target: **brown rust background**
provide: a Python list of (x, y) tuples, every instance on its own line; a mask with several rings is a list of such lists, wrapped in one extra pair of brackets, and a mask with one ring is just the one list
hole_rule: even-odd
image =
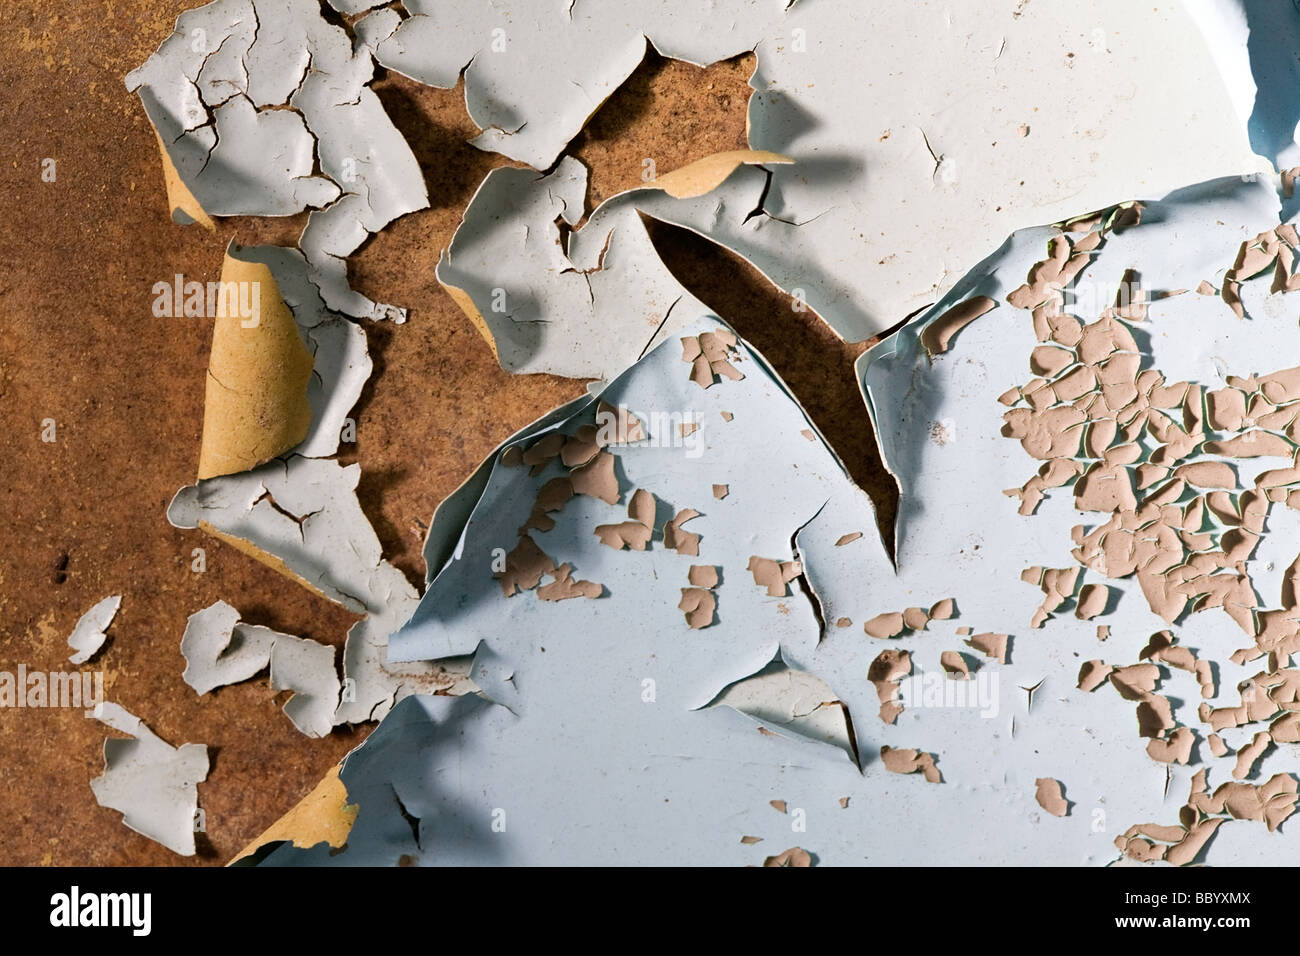
[[(151, 286), (178, 273), (202, 281), (217, 279), (226, 241), (292, 243), (304, 220), (219, 220), (217, 234), (169, 222), (153, 131), (122, 78), (165, 39), (186, 2), (40, 2), (0, 5), (0, 143), (4, 143), (0, 299), (0, 671), (68, 669), (66, 638), (80, 614), (109, 593), (124, 596), (109, 642), (87, 668), (105, 670), (108, 699), (124, 705), (168, 741), (208, 743), (213, 769), (198, 793), (208, 819), (197, 857), (185, 859), (123, 827), (118, 813), (96, 805), (88, 781), (101, 772), (105, 727), (73, 710), (0, 709), (0, 790), (5, 808), (0, 864), (216, 864), (224, 862), (302, 797), (369, 729), (338, 731), (325, 740), (308, 740), (292, 728), (263, 677), (200, 697), (181, 681), (180, 637), (187, 615), (220, 598), (235, 604), (245, 619), (340, 646), (354, 617), (211, 538), (167, 525), (164, 509), (176, 489), (194, 480), (211, 322), (153, 317)], [(353, 258), (353, 283), (373, 297), (411, 308), (406, 326), (367, 325), (375, 373), (355, 412), (359, 441), (345, 458), (362, 462), (361, 501), (389, 555), (414, 582), (422, 579), (419, 545), (430, 513), (502, 438), (582, 389), (582, 382), (540, 376), (511, 377), (434, 279), (433, 268), (483, 175), (504, 160), (466, 145), (476, 130), (464, 111), (463, 90), (437, 91), (388, 75), (374, 86), (421, 161), (432, 207), (394, 223)], [(671, 270), (769, 357), (892, 524), (892, 504), (850, 366), (863, 347), (841, 343), (812, 313), (801, 313), (743, 262), (682, 229), (654, 225), (652, 234)], [(651, 55), (632, 78), (598, 113), (570, 149), (591, 168), (590, 204), (639, 182), (645, 156), (665, 171), (715, 151), (744, 147), (750, 56), (702, 70)], [(190, 572), (191, 551), (206, 548), (207, 573)], [(41, 421), (56, 421), (57, 442), (41, 442)], [(58, 163), (55, 183), (40, 179), (45, 157)]]

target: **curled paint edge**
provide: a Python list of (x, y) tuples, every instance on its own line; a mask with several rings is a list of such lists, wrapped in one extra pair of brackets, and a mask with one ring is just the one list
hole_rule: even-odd
[(345, 604), (325, 593), (306, 579), (292, 570), (281, 558), (264, 550), (248, 540), (218, 529), (206, 520), (200, 520), (198, 526), (200, 530), (230, 545), (242, 553), (256, 560), (320, 597), (335, 604), (339, 604), (354, 613), (364, 613)]
[[(796, 160), (781, 154), (764, 150), (742, 149), (711, 154), (665, 174), (644, 185), (625, 190), (608, 198), (594, 210), (588, 220), (595, 219), (601, 210), (633, 195), (654, 190), (661, 191), (675, 199), (697, 198), (715, 190), (741, 166), (766, 164), (783, 165), (795, 164)], [(466, 291), (445, 281), (434, 272), (440, 284), (492, 349), (494, 357), (500, 361), (498, 346), (483, 315)], [(488, 181), (486, 176), (464, 208), (470, 209)], [(455, 232), (459, 233), (466, 222), (463, 214)], [(448, 249), (443, 251), (443, 260), (450, 253)]]
[[(205, 404), (198, 473), (199, 480), (251, 470), (300, 445), (310, 433), (312, 414), (307, 392), (316, 360), (305, 344), (296, 318), (282, 296), (273, 273), (265, 263), (239, 258), (239, 248), (232, 240), (224, 254), (218, 298), (220, 306), (214, 324), (205, 389)], [(257, 313), (251, 326), (241, 314), (245, 286), (257, 287)], [(235, 299), (234, 315), (226, 315), (225, 302)]]
[[(434, 510), (422, 548), (422, 556), (426, 565), (426, 585), (432, 582), (459, 550), (471, 515), (479, 505), (483, 491), (506, 448), (554, 428), (598, 401), (605, 388), (620, 377), (622, 373), (609, 382), (589, 384), (587, 392), (546, 412), (499, 443)], [(851, 486), (865, 498), (874, 518), (876, 513), (875, 503), (851, 476), (843, 460), (813, 420), (807, 409), (763, 354), (739, 334), (725, 319), (710, 312), (725, 329), (736, 335), (738, 340), (745, 343), (754, 361), (786, 398), (802, 414), (810, 430), (826, 449)], [(859, 373), (858, 383), (865, 409), (875, 427), (876, 420)], [(873, 521), (872, 532), (880, 536), (879, 524)]]
[(676, 199), (696, 198), (712, 191), (719, 186), (741, 165), (793, 165), (796, 161), (788, 156), (765, 150), (743, 149), (720, 152), (709, 155), (656, 178), (645, 186), (625, 191), (614, 196), (600, 205), (605, 205), (627, 195), (649, 189), (657, 189)]
[(246, 846), (225, 865), (232, 866), (270, 843), (289, 841), (296, 847), (305, 849), (324, 842), (335, 849), (344, 845), (355, 821), (359, 807), (347, 803), (347, 790), (340, 778), (341, 764), (336, 764), (316, 785), (308, 794)]
[[(511, 467), (503, 458), (505, 452), (536, 436), (552, 433), (598, 400), (601, 391), (594, 391), (559, 406), (497, 446), (464, 481), (435, 511), (427, 532), (423, 552), (426, 565), (426, 591), (463, 551), (475, 512), (485, 507), (483, 493), (497, 469)], [(876, 536), (876, 542), (886, 560), (890, 559), (875, 513), (875, 506), (870, 497), (853, 479), (836, 451), (818, 432), (806, 409), (759, 350), (737, 335), (737, 340), (744, 343), (749, 358), (807, 424), (804, 437), (820, 441), (825, 452), (842, 474), (847, 487), (871, 517), (868, 526)], [(434, 649), (422, 648), (419, 654), (407, 647), (412, 631), (431, 612), (422, 602), (423, 611), (418, 609), (390, 638), (390, 652), (395, 661), (434, 660), (467, 653), (451, 644)], [(808, 598), (815, 614), (824, 613), (824, 600), (818, 590), (815, 577), (808, 575)], [(699, 321), (712, 330), (725, 329), (735, 334), (728, 323), (705, 308)], [(791, 531), (793, 545), (797, 549), (798, 534), (826, 507), (824, 501), (817, 504), (807, 521)], [(717, 697), (727, 684), (752, 675), (748, 671), (736, 675), (700, 701), (700, 707)], [(665, 341), (655, 349), (671, 348), (671, 344)], [(614, 378), (611, 386), (631, 369)], [(824, 625), (818, 640), (825, 636)], [(687, 331), (697, 328), (688, 324)]]
[(589, 392), (564, 403), (515, 432), (498, 444), (460, 484), (435, 507), (422, 547), (422, 556), (426, 565), (426, 584), (432, 581), (459, 549), (463, 532), (487, 485), (492, 472), (506, 448), (531, 437), (577, 414), (598, 398), (598, 394)]
[(189, 225), (197, 223), (207, 230), (215, 232), (215, 223), (202, 207), (189, 188), (182, 180), (161, 138), (155, 128), (155, 137), (162, 159), (162, 167), (168, 204), (172, 220), (180, 225)]
[[(938, 353), (932, 353), (925, 345), (926, 332), (967, 301), (979, 298), (985, 285), (996, 281), (995, 266), (1004, 259), (1016, 243), (1017, 239), (1061, 234), (1065, 222), (1027, 227), (1011, 232), (1000, 244), (968, 271), (935, 303), (921, 311), (860, 355), (853, 366), (858, 386), (866, 406), (880, 460), (898, 489), (900, 503), (912, 490), (903, 483), (895, 464), (895, 457), (881, 426), (884, 421), (871, 384), (876, 363), (880, 361), (918, 360), (924, 353), (932, 363)], [(899, 515), (895, 515), (893, 532), (897, 541)], [(1122, 204), (1096, 211), (1104, 216)], [(989, 309), (980, 313), (972, 322), (994, 310)], [(890, 558), (897, 564), (896, 554)]]
[(500, 364), (500, 357), (497, 344), (484, 317), (473, 301), (472, 297), (463, 289), (440, 279), (439, 282), (455, 303), (470, 320), (475, 329), (491, 348), (494, 357)]

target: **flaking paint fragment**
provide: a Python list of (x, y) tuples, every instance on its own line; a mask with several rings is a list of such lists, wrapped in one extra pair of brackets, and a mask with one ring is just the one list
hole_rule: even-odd
[(270, 647), (276, 632), (260, 627), (240, 627), (239, 611), (224, 601), (219, 601), (189, 616), (180, 649), (186, 663), (182, 679), (198, 693), (203, 695), (218, 687), (244, 681), (254, 676), (269, 665)]
[(209, 231), (215, 231), (216, 226), (181, 178), (161, 136), (156, 134), (155, 138), (160, 152), (168, 207), (173, 221), (180, 225), (199, 224)]
[(880, 703), (879, 716), (883, 723), (894, 724), (904, 708), (899, 699), (900, 690), (899, 681), (911, 673), (912, 667), (911, 655), (908, 651), (889, 649), (881, 652), (872, 662), (867, 672), (867, 679), (875, 686)]
[[(610, 379), (652, 348), (682, 331), (706, 307), (680, 284), (657, 256), (645, 226), (630, 200), (637, 190), (606, 200), (581, 228), (588, 173), (579, 160), (566, 156), (545, 176), (523, 169), (499, 168), (489, 173), (471, 200), (449, 248), (441, 256), (435, 275), (494, 350), (502, 368), (518, 373), (543, 372), (568, 376)], [(719, 329), (681, 343), (688, 374), (703, 389), (725, 379), (738, 380), (743, 373), (734, 365), (730, 330)], [(747, 154), (746, 162), (788, 161), (768, 154)], [(672, 174), (644, 188), (655, 189)]]
[(882, 747), (879, 753), (886, 770), (900, 774), (921, 773), (926, 781), (932, 783), (942, 783), (942, 777), (935, 764), (933, 755), (913, 749)]
[(710, 590), (702, 587), (681, 588), (681, 599), (678, 605), (679, 609), (685, 612), (687, 624), (693, 629), (699, 629), (709, 626), (713, 621), (716, 608), (716, 598)]
[(1103, 613), (1109, 599), (1110, 591), (1105, 585), (1089, 583), (1082, 586), (1076, 606), (1075, 615), (1080, 620), (1090, 620)]
[(1296, 810), (1297, 794), (1297, 782), (1293, 775), (1278, 773), (1260, 785), (1237, 782), (1224, 783), (1211, 792), (1193, 793), (1188, 804), (1202, 814), (1226, 814), (1233, 819), (1263, 821), (1270, 832), (1275, 830)]
[(1078, 677), (1077, 688), (1086, 692), (1090, 692), (1105, 683), (1112, 673), (1113, 667), (1100, 660), (1091, 660), (1086, 662), (1081, 666)]
[(869, 619), (864, 625), (864, 630), (869, 636), (880, 639), (887, 639), (895, 637), (901, 634), (905, 628), (904, 615), (900, 612), (886, 612)]
[(537, 595), (541, 600), (550, 601), (566, 600), (580, 597), (594, 599), (601, 596), (604, 588), (601, 584), (587, 580), (577, 580), (572, 578), (572, 565), (566, 563), (546, 572), (553, 579), (550, 583), (537, 587)]
[(181, 652), (187, 663), (182, 678), (202, 696), (219, 687), (244, 681), (269, 668), (271, 689), (292, 691), (293, 695), (284, 705), (285, 714), (301, 732), (314, 738), (329, 735), (334, 723), (333, 717), (339, 702), (340, 682), (335, 669), (335, 650), (331, 646), (241, 622), (237, 610), (222, 600), (189, 616), (181, 642)]
[(792, 847), (779, 854), (765, 858), (763, 867), (810, 867), (812, 863), (810, 853), (798, 847)]
[(931, 357), (947, 351), (951, 340), (961, 329), (996, 307), (996, 301), (986, 296), (978, 296), (954, 306), (926, 327), (921, 336), (921, 342)]
[(313, 590), (360, 614), (381, 604), (376, 578), (384, 566), (379, 541), (356, 501), (355, 488), (361, 472), (358, 464), (344, 467), (331, 460), (296, 456), (274, 460), (252, 471), (205, 480), (180, 490), (168, 507), (168, 519), (178, 528), (204, 527), (228, 540), (242, 542), (250, 554), (269, 556), (271, 566), (284, 571)]
[(815, 675), (786, 665), (778, 656), (759, 671), (726, 687), (709, 706), (725, 705), (764, 723), (795, 735), (832, 744), (843, 750), (856, 765), (859, 758), (847, 709), (833, 689)]
[(343, 847), (359, 808), (347, 803), (347, 792), (339, 776), (339, 767), (335, 766), (291, 811), (262, 833), (229, 862), (233, 865), (270, 844), (284, 842), (305, 849), (323, 842), (333, 848)]
[(869, 636), (880, 639), (888, 639), (896, 637), (907, 631), (920, 631), (926, 629), (931, 620), (949, 620), (956, 612), (956, 604), (952, 598), (945, 598), (936, 602), (928, 609), (917, 606), (909, 607), (900, 612), (884, 612), (868, 620), (864, 625), (864, 630)]
[(1243, 780), (1253, 775), (1256, 764), (1273, 741), (1267, 731), (1261, 731), (1254, 736), (1250, 743), (1240, 748), (1237, 752), (1237, 760), (1232, 774), (1235, 780)]
[(719, 582), (719, 578), (716, 567), (711, 565), (691, 565), (688, 575), (689, 581), (692, 586), (704, 588), (715, 588)]
[(637, 551), (644, 551), (654, 535), (655, 511), (654, 495), (643, 489), (637, 489), (629, 499), (628, 515), (631, 520), (615, 524), (598, 525), (593, 531), (602, 543), (619, 550), (626, 548)]
[[(619, 1), (594, 5), (527, 6), (508, 10), (452, 8), (415, 0), (405, 8), (411, 15), (374, 32), (374, 55), (379, 64), (429, 85), (451, 89), (463, 75), (467, 111), (482, 132), (470, 142), (481, 149), (495, 151), (538, 169), (549, 169), (605, 99), (633, 73), (651, 45), (663, 55), (702, 65), (750, 51), (763, 35), (762, 26), (783, 20), (781, 6), (768, 4), (766, 9), (734, 0), (688, 14), (664, 2), (642, 5)], [(366, 18), (383, 16), (382, 9)]]
[(383, 558), (381, 544), (354, 496), (360, 466), (296, 456), (272, 461), (252, 471), (205, 480), (180, 490), (168, 507), (168, 519), (175, 527), (205, 530), (315, 592), (365, 617), (350, 628), (343, 652), (344, 678), (350, 680), (353, 693), (339, 702), (337, 722), (361, 722), (381, 717), (398, 699), (425, 686), (440, 673), (437, 666), (424, 662), (390, 664), (385, 652), (388, 638), (413, 612), (419, 596), (400, 571)]
[(1188, 727), (1179, 727), (1165, 738), (1154, 738), (1149, 741), (1147, 747), (1148, 754), (1154, 761), (1187, 765), (1191, 759), (1192, 752), (1196, 739), (1195, 731)]
[(1079, 577), (1079, 567), (1058, 569), (1033, 567), (1022, 572), (1022, 580), (1039, 586), (1045, 596), (1043, 601), (1036, 610), (1030, 622), (1030, 627), (1039, 628), (1049, 619), (1051, 613), (1061, 608), (1073, 596)]
[(1042, 808), (1054, 816), (1063, 817), (1068, 815), (1069, 805), (1063, 794), (1062, 785), (1059, 781), (1053, 778), (1044, 777), (1036, 779), (1035, 799)]
[(292, 697), (284, 704), (284, 712), (299, 730), (310, 737), (323, 737), (328, 735), (334, 723), (334, 715), (339, 702), (340, 683), (335, 670), (335, 648), (318, 642), (288, 635), (278, 635), (272, 644), (269, 663), (271, 689), (292, 691)]
[(113, 729), (128, 735), (132, 739), (108, 738), (104, 744), (104, 772), (90, 783), (97, 802), (102, 806), (122, 812), (125, 825), (182, 856), (194, 856), (195, 847), (193, 822), (197, 808), (197, 785), (206, 778), (210, 766), (206, 745), (187, 743), (177, 748), (166, 743), (134, 716), (116, 703), (104, 702), (96, 710), (96, 718)]
[(989, 632), (972, 635), (965, 643), (987, 657), (1000, 663), (1006, 663), (1006, 656), (1008, 648), (1009, 635)]
[[(1199, 44), (1192, 20), (1180, 7), (1134, 10), (1116, 0), (1093, 0), (1069, 12), (1046, 5), (1030, 16), (1013, 16), (1017, 0), (1000, 0), (995, 8), (961, 13), (899, 2), (878, 5), (867, 14), (829, 6), (785, 13), (780, 4), (728, 11), (717, 42), (710, 27), (721, 8), (694, 17), (662, 17), (685, 29), (689, 23), (714, 53), (724, 37), (757, 54), (748, 135), (750, 146), (825, 164), (827, 175), (806, 175), (797, 167), (742, 168), (709, 196), (685, 200), (648, 190), (608, 201), (602, 209), (629, 207), (700, 233), (745, 257), (781, 289), (794, 290), (847, 341), (862, 341), (941, 295), (1025, 214), (1062, 218), (1145, 188), (1161, 191), (1209, 178), (1256, 171), (1243, 122), (1233, 114), (1218, 66)], [(600, 13), (569, 18), (522, 15), (515, 32), (492, 16), (416, 15), (376, 51), (380, 61), (424, 81), (450, 85), (466, 62), (467, 103), (486, 134), (474, 142), (547, 169), (596, 104), (639, 62), (646, 34), (669, 56), (681, 42), (662, 47), (642, 5), (602, 4)], [(1093, 82), (1080, 85), (1071, 40), (1078, 23), (1123, 23), (1126, 28), (1091, 46)], [(1142, 143), (1094, 162), (1095, 144), (1085, 131), (1116, 128), (1149, 130)], [(846, 89), (836, 78), (852, 72), (864, 43), (885, 36), (869, 87)], [(586, 52), (564, 60), (585, 63), (601, 79), (564, 83), (552, 63), (560, 50)], [(495, 26), (510, 34), (514, 55), (479, 53)], [(1166, 70), (1185, 79), (1171, 104), (1158, 90)], [(1034, 115), (1033, 136), (1019, 136), (1007, 115)], [(1190, 128), (1171, 117), (1203, 112), (1215, 122)], [(1008, 92), (1007, 75), (1034, 75), (1033, 87)], [(927, 215), (895, 216), (900, 201)], [(898, 249), (930, 249), (927, 257), (898, 255)], [(962, 111), (949, 109), (957, 88), (964, 95)], [(1129, 227), (1131, 211), (1110, 224)], [(882, 229), (862, 230), (863, 222), (885, 223)], [(528, 148), (544, 137), (546, 149)]]
[(170, 203), (186, 220), (201, 219), (195, 208), (208, 216), (281, 216), (310, 211), (299, 245), (308, 262), (311, 279), (330, 308), (358, 317), (405, 319), (404, 310), (374, 303), (348, 287), (346, 257), (393, 219), (428, 205), (427, 193), (416, 159), (369, 86), (374, 72), (371, 49), (365, 42), (354, 45), (343, 28), (327, 22), (313, 0), (219, 0), (178, 16), (175, 31), (144, 64), (126, 76), (127, 89), (138, 94), (168, 156), (182, 192), (169, 188)]
[(769, 597), (785, 597), (789, 592), (789, 583), (799, 576), (801, 569), (797, 561), (784, 561), (751, 555), (745, 569), (751, 573), (755, 585), (765, 588)]
[(940, 658), (940, 663), (945, 672), (951, 677), (965, 680), (970, 678), (971, 674), (969, 665), (961, 653), (954, 651), (942, 651)]
[(70, 663), (77, 665), (85, 663), (99, 651), (106, 639), (106, 631), (118, 611), (121, 601), (121, 595), (114, 595), (99, 601), (81, 616), (68, 638), (68, 645), (73, 652), (68, 659)]
[(928, 612), (928, 619), (941, 621), (950, 619), (956, 614), (956, 605), (954, 599), (950, 598), (943, 598), (932, 605)]
[(678, 511), (674, 517), (665, 523), (663, 530), (663, 539), (664, 547), (670, 550), (674, 550), (683, 555), (698, 556), (701, 534), (683, 530), (682, 525), (696, 518), (700, 517), (700, 513), (690, 508), (685, 508)]

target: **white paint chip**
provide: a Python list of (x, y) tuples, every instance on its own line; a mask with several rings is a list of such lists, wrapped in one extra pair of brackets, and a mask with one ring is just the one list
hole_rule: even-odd
[(96, 717), (109, 727), (129, 735), (132, 739), (107, 738), (104, 745), (105, 773), (91, 781), (91, 788), (99, 805), (121, 812), (126, 826), (182, 856), (191, 856), (195, 854), (194, 820), (197, 808), (197, 785), (206, 778), (210, 766), (206, 745), (187, 743), (177, 748), (166, 743), (134, 716), (115, 703), (103, 703), (97, 710)]
[(121, 601), (120, 594), (106, 598), (97, 603), (79, 619), (68, 639), (68, 645), (74, 652), (68, 658), (71, 663), (78, 665), (85, 663), (102, 647), (106, 639), (106, 631), (118, 611)]

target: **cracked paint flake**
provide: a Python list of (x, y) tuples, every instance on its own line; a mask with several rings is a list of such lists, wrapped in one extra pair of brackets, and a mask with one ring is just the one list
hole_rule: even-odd
[(315, 0), (218, 0), (178, 16), (175, 32), (126, 81), (128, 90), (138, 93), (180, 184), (205, 216), (284, 216), (307, 210), (310, 214), (298, 244), (309, 264), (309, 275), (329, 308), (352, 316), (405, 321), (403, 309), (375, 303), (348, 287), (346, 259), (367, 237), (402, 215), (425, 207), (429, 201), (416, 159), (369, 86), (375, 69), (370, 47), (353, 45), (343, 29), (325, 21)]
[(451, 89), (463, 76), (468, 113), (483, 132), (472, 143), (541, 169), (549, 169), (594, 112), (637, 68), (651, 46), (663, 56), (703, 65), (751, 51), (763, 36), (764, 25), (781, 22), (783, 9), (775, 0), (724, 0), (687, 15), (667, 0), (645, 3), (622, 0), (571, 5), (566, 17), (558, 5), (530, 4), (512, 8), (454, 7), (423, 0), (403, 4), (410, 16), (402, 18), (381, 9), (360, 22), (377, 21), (367, 33), (377, 63), (428, 85)]
[[(696, 16), (658, 16), (656, 4), (620, 2), (583, 6), (567, 17), (540, 9), (455, 11), (417, 0), (408, 17), (383, 9), (359, 21), (358, 32), (379, 63), (422, 82), (448, 89), (464, 76), (468, 112), (483, 131), (474, 144), (549, 170), (585, 121), (642, 60), (648, 39), (663, 55), (704, 64), (753, 49), (757, 57), (748, 131), (751, 148), (811, 160), (819, 172), (746, 170), (716, 196), (680, 201), (669, 191), (636, 197), (639, 211), (695, 230), (747, 258), (783, 290), (794, 290), (846, 340), (863, 340), (946, 290), (1022, 215), (1057, 216), (1143, 188), (1164, 190), (1208, 178), (1256, 171), (1244, 123), (1234, 116), (1223, 72), (1200, 45), (1193, 19), (1180, 8), (1135, 11), (1116, 0), (1092, 0), (1069, 13), (1048, 6), (1010, 19), (993, 10), (965, 14), (899, 2), (882, 4), (867, 15), (830, 6), (788, 12), (778, 4), (731, 2)], [(1080, 54), (1095, 82), (1080, 87), (1067, 46), (1072, 23), (1122, 21), (1127, 28)], [(858, 60), (863, 36), (892, 36), (867, 88), (849, 90), (833, 79)], [(1096, 163), (1091, 131), (1138, 128), (1148, 131), (1140, 143)], [(1166, 69), (1183, 77), (1174, 104), (1155, 94)], [(1008, 96), (1005, 76), (1027, 72), (1039, 81)], [(899, 195), (933, 215), (892, 216)], [(1005, 113), (1035, 114), (1034, 132), (1004, 120)], [(1215, 123), (1189, 125), (1173, 118), (1191, 114), (1216, 116)], [(933, 251), (926, 262), (893, 252), (923, 246)], [(914, 70), (921, 60), (937, 65), (918, 86)], [(961, 235), (939, 228), (939, 218), (966, 223)], [(859, 229), (866, 220), (890, 224), (880, 235)], [(918, 37), (926, 37), (926, 57), (918, 54)], [(950, 109), (959, 88), (964, 109)], [(501, 349), (507, 368), (519, 359)], [(891, 135), (875, 135), (883, 118)], [(603, 231), (591, 251), (607, 245)]]
[(206, 480), (180, 490), (168, 508), (168, 519), (179, 528), (201, 528), (328, 599), (365, 617), (350, 628), (343, 652), (344, 674), (351, 690), (340, 699), (334, 722), (356, 723), (379, 718), (401, 697), (431, 686), (440, 672), (435, 665), (419, 662), (394, 666), (386, 657), (387, 638), (403, 624), (418, 604), (418, 594), (399, 570), (384, 559), (378, 538), (356, 500), (355, 489), (360, 472), (359, 465), (342, 466), (331, 460), (295, 456), (274, 460), (253, 471)]
[(285, 714), (301, 732), (310, 737), (323, 737), (330, 733), (339, 702), (340, 682), (335, 669), (335, 649), (331, 646), (240, 621), (238, 611), (222, 600), (189, 616), (180, 651), (187, 662), (182, 678), (202, 696), (218, 687), (244, 681), (269, 668), (272, 690), (290, 690), (294, 694), (284, 705)]
[[(503, 368), (513, 372), (545, 372), (573, 377), (612, 378), (660, 342), (675, 335), (706, 308), (677, 281), (657, 255), (631, 198), (645, 190), (671, 190), (685, 194), (710, 188), (747, 163), (788, 163), (776, 154), (742, 152), (711, 157), (604, 202), (581, 228), (588, 172), (578, 160), (565, 156), (546, 176), (526, 169), (499, 168), (489, 172), (467, 207), (460, 227), (438, 262), (437, 277), (494, 350)], [(733, 378), (741, 374), (729, 361), (726, 339), (709, 338), (706, 356), (697, 341), (690, 358), (700, 385), (706, 387), (722, 377)], [(606, 316), (616, 303), (621, 316), (641, 316), (641, 321), (609, 322)]]

